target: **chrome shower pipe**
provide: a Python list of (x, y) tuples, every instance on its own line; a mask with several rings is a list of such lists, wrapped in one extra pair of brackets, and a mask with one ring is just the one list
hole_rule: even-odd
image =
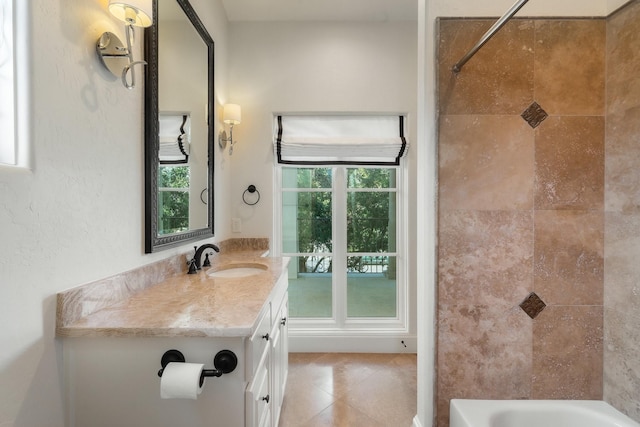
[(452, 71), (456, 73), (460, 72), (462, 68), (477, 52), (481, 48), (488, 42), (490, 38), (506, 24), (529, 0), (519, 0), (497, 21), (493, 25), (481, 38), (472, 49), (453, 66)]

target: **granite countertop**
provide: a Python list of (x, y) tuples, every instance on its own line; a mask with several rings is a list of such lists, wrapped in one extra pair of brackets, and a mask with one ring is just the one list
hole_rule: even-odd
[[(258, 317), (273, 291), (278, 280), (287, 267), (288, 258), (262, 257), (257, 250), (223, 254), (217, 254), (211, 259), (212, 266), (192, 275), (184, 273), (172, 275), (157, 283), (131, 290), (131, 284), (125, 284), (126, 290), (119, 300), (95, 309), (101, 294), (113, 288), (113, 283), (90, 284), (58, 294), (57, 337), (174, 337), (178, 336), (199, 337), (239, 337), (250, 336), (255, 329)], [(260, 264), (266, 267), (265, 271), (248, 277), (230, 278), (215, 278), (207, 276), (207, 270), (220, 270), (233, 264)]]

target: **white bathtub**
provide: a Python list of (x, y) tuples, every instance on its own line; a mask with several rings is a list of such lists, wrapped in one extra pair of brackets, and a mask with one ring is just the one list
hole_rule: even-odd
[(640, 425), (604, 401), (572, 400), (482, 400), (452, 399), (450, 403), (450, 427), (640, 427)]

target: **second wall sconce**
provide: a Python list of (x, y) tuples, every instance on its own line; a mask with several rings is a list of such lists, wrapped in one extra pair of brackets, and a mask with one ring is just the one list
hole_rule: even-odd
[[(153, 21), (153, 15), (152, 0), (109, 0), (109, 11), (117, 18), (125, 23), (125, 27), (126, 47), (116, 35), (110, 32), (103, 33), (98, 40), (96, 46), (97, 52), (104, 66), (116, 77), (120, 77), (123, 84), (127, 89), (131, 89), (135, 87), (135, 75), (133, 67), (136, 65), (145, 65), (146, 61), (135, 61), (133, 57), (132, 46), (132, 40), (134, 36), (134, 31), (133, 26), (144, 27), (148, 27), (152, 25)], [(131, 79), (127, 78), (130, 73)]]
[(223, 118), (223, 122), (229, 125), (229, 135), (228, 139), (225, 130), (222, 130), (219, 135), (219, 145), (223, 150), (226, 146), (228, 141), (230, 145), (229, 150), (229, 154), (232, 155), (234, 142), (233, 139), (233, 129), (234, 125), (241, 123), (241, 107), (236, 104), (225, 104), (224, 107)]

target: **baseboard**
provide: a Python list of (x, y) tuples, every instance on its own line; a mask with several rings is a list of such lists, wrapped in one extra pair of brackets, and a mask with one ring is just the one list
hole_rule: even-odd
[(412, 427), (422, 427), (422, 425), (417, 415), (413, 418), (413, 422)]
[(414, 335), (386, 335), (382, 336), (373, 334), (369, 335), (364, 334), (358, 335), (334, 335), (325, 333), (321, 334), (310, 334), (309, 332), (295, 331), (289, 330), (289, 352), (354, 352), (377, 353), (417, 353), (417, 337)]

